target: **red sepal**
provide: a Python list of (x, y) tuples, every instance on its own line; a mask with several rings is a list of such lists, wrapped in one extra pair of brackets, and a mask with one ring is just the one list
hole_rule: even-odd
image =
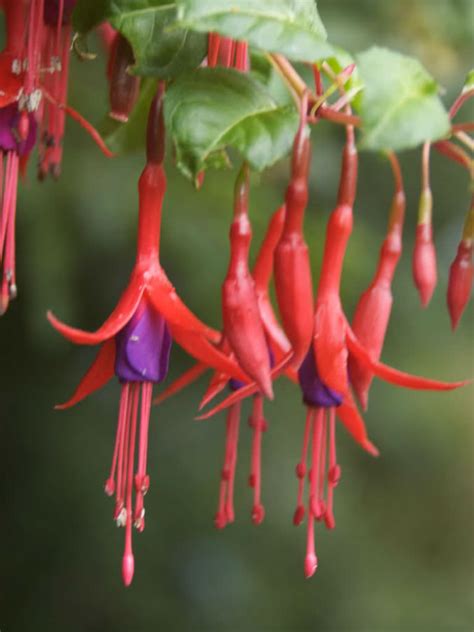
[(130, 282), (112, 313), (103, 325), (96, 332), (89, 332), (71, 327), (61, 322), (54, 316), (52, 312), (48, 311), (47, 317), (52, 326), (62, 335), (75, 344), (90, 345), (95, 345), (101, 343), (117, 334), (130, 320), (138, 306), (143, 295), (145, 287), (141, 281), (140, 277), (134, 274), (131, 278)]
[(362, 448), (372, 455), (377, 456), (379, 455), (379, 451), (371, 442), (368, 437), (365, 424), (350, 393), (345, 398), (343, 403), (338, 407), (336, 409), (336, 413), (340, 420), (356, 442), (360, 444)]
[(347, 337), (347, 345), (350, 353), (354, 355), (359, 362), (370, 368), (376, 376), (383, 380), (401, 387), (422, 390), (430, 390), (441, 391), (452, 390), (468, 384), (473, 380), (468, 380), (453, 382), (448, 382), (440, 381), (413, 375), (395, 369), (378, 361), (373, 360), (367, 351), (348, 328)]
[(114, 340), (109, 340), (102, 345), (94, 361), (80, 382), (71, 398), (64, 403), (55, 406), (55, 409), (60, 410), (66, 409), (73, 406), (88, 396), (95, 391), (101, 388), (113, 377), (114, 373), (115, 356), (116, 352)]
[(159, 404), (175, 394), (199, 378), (208, 368), (206, 364), (198, 362), (175, 380), (162, 392), (153, 400), (153, 404)]
[[(196, 420), (204, 420), (209, 418), (219, 412), (249, 396), (259, 392), (259, 386), (254, 382), (246, 385), (234, 392), (209, 411), (197, 417)], [(292, 357), (292, 352), (290, 352), (276, 365), (275, 365), (271, 371), (271, 375), (273, 379), (277, 378), (286, 368)]]

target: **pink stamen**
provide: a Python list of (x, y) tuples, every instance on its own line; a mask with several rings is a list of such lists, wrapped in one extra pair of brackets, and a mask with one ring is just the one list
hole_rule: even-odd
[(105, 484), (105, 491), (108, 496), (112, 496), (116, 490), (115, 481), (119, 452), (122, 445), (122, 436), (126, 413), (129, 387), (128, 383), (122, 386), (119, 407), (119, 415), (116, 434), (111, 468), (109, 476)]
[(325, 413), (322, 420), (321, 439), (321, 444), (319, 456), (319, 488), (317, 492), (318, 496), (318, 504), (320, 515), (319, 520), (321, 520), (325, 517), (326, 509), (326, 505), (324, 501), (324, 487), (326, 471), (326, 448), (327, 426), (326, 414)]
[(140, 532), (144, 530), (145, 524), (144, 517), (145, 513), (144, 506), (144, 496), (147, 492), (149, 487), (149, 477), (146, 473), (148, 443), (149, 421), (153, 387), (152, 383), (143, 383), (141, 387), (141, 409), (137, 473), (135, 476), (135, 486), (136, 496), (134, 522), (135, 526)]
[(126, 495), (126, 522), (125, 545), (122, 563), (122, 575), (125, 586), (129, 586), (133, 578), (134, 570), (134, 558), (132, 548), (132, 508), (133, 476), (136, 435), (137, 418), (139, 398), (139, 385), (136, 383), (132, 383), (132, 400), (130, 408), (131, 416), (129, 423), (130, 430), (128, 439), (129, 443), (127, 447), (127, 468), (126, 472), (127, 476)]
[(296, 467), (296, 475), (298, 478), (298, 488), (297, 505), (293, 519), (293, 523), (296, 527), (304, 520), (305, 510), (303, 502), (304, 487), (305, 483), (307, 455), (311, 428), (312, 426), (315, 413), (315, 409), (311, 407), (308, 407), (307, 412), (304, 432), (302, 452), (300, 461)]
[(329, 530), (335, 528), (335, 521), (333, 507), (334, 488), (335, 489), (339, 482), (341, 474), (341, 467), (337, 464), (336, 453), (336, 428), (335, 409), (331, 408), (329, 411), (329, 464), (327, 476), (327, 495), (326, 512), (324, 518), (326, 526)]
[(224, 462), (221, 472), (221, 478), (220, 483), (218, 509), (214, 521), (216, 528), (222, 529), (227, 525), (226, 508), (225, 510), (228, 486), (230, 474), (232, 455), (232, 441), (233, 419), (235, 412), (235, 407), (231, 406), (227, 412), (226, 423), (226, 436)]
[(228, 523), (232, 523), (235, 517), (234, 510), (234, 487), (236, 467), (237, 462), (238, 444), (240, 422), (241, 402), (233, 406), (234, 410), (234, 414), (232, 419), (231, 440), (231, 453), (230, 470), (227, 491), (227, 496), (225, 508), (225, 513)]
[(313, 426), (312, 449), (312, 455), (311, 470), (309, 474), (310, 486), (310, 492), (309, 503), (310, 509), (315, 519), (319, 521), (323, 518), (324, 512), (319, 500), (320, 480), (320, 459), (322, 444), (323, 426), (325, 410), (317, 407), (315, 420)]
[(260, 393), (253, 397), (253, 406), (252, 413), (249, 419), (249, 424), (253, 431), (251, 458), (251, 472), (249, 478), (249, 484), (254, 490), (254, 495), (252, 513), (252, 520), (255, 525), (261, 524), (265, 515), (265, 511), (261, 501), (261, 455), (262, 433), (267, 430), (267, 423), (263, 415), (263, 397)]
[(120, 403), (119, 422), (120, 429), (117, 473), (116, 496), (116, 503), (114, 517), (118, 526), (123, 526), (123, 513), (125, 497), (124, 488), (124, 471), (125, 449), (130, 403), (131, 391), (131, 385), (127, 383), (122, 386), (122, 392), (123, 398)]
[[(3, 195), (0, 222), (0, 264), (3, 264), (3, 271), (0, 283), (0, 315), (6, 311), (9, 301), (17, 296), (15, 265), (15, 235), (16, 205), (19, 163), (19, 158), (16, 152), (8, 152), (7, 156), (3, 189)], [(3, 171), (3, 158), (2, 160), (2, 173)]]
[(314, 520), (319, 518), (319, 509), (317, 501), (317, 497), (319, 488), (319, 457), (321, 453), (323, 423), (325, 412), (324, 408), (315, 408), (313, 413), (312, 432), (312, 456), (311, 469), (309, 474), (310, 486), (310, 491), (308, 503), (307, 548), (304, 567), (306, 578), (310, 578), (316, 570), (317, 566), (317, 557), (315, 552), (314, 535)]

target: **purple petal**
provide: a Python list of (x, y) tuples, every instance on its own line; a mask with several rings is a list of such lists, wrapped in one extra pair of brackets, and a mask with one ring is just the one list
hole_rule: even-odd
[(116, 350), (115, 372), (121, 382), (149, 382), (158, 383), (164, 380), (168, 372), (170, 351), (172, 341), (167, 324), (163, 316), (146, 303), (142, 303), (132, 318), (122, 330), (115, 336)]
[(21, 116), (16, 103), (13, 103), (0, 109), (0, 150), (7, 151), (16, 151), (20, 157), (29, 153), (32, 149), (36, 141), (37, 125), (34, 115), (32, 113), (28, 114), (29, 125), (27, 138), (23, 141), (19, 138), (18, 127)]
[(343, 395), (325, 385), (321, 380), (317, 371), (313, 349), (311, 347), (299, 369), (298, 374), (300, 386), (303, 394), (303, 400), (306, 405), (326, 408), (337, 407), (343, 402)]

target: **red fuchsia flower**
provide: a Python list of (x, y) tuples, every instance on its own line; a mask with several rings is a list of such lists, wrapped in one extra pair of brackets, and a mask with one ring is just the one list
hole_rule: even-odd
[(236, 182), (234, 200), (234, 216), (230, 231), (231, 253), (228, 271), (222, 287), (222, 302), (224, 335), (242, 368), (259, 386), (261, 391), (269, 398), (273, 398), (270, 361), (263, 325), (261, 321), (254, 281), (247, 266), (252, 233), (248, 213), (249, 177), (248, 165), (244, 164)]
[[(368, 438), (363, 420), (352, 397), (348, 373), (348, 362), (350, 354), (354, 356), (358, 364), (380, 378), (403, 387), (433, 390), (449, 390), (463, 385), (467, 382), (446, 383), (410, 375), (392, 368), (374, 359), (357, 338), (351, 329), (343, 312), (339, 294), (342, 269), (348, 241), (352, 228), (352, 208), (355, 196), (357, 176), (357, 155), (355, 147), (353, 129), (349, 127), (344, 151), (342, 171), (336, 208), (331, 215), (327, 228), (322, 268), (316, 302), (312, 344), (299, 370), (298, 377), (305, 403), (308, 407), (301, 458), (296, 470), (299, 481), (297, 508), (293, 520), (296, 525), (300, 524), (306, 512), (303, 500), (308, 455), (312, 466), (309, 475), (307, 550), (305, 561), (305, 577), (311, 577), (317, 568), (317, 560), (314, 544), (314, 522), (324, 520), (328, 528), (334, 528), (333, 494), (340, 477), (340, 469), (336, 460), (335, 437), (335, 419), (336, 415), (357, 442), (372, 455), (377, 455), (378, 451)], [(207, 418), (257, 392), (258, 388), (255, 383), (243, 386), (199, 418)], [(279, 375), (284, 367), (272, 374)]]
[[(0, 262), (3, 270), (0, 285), (0, 315), (5, 312), (11, 299), (15, 298), (17, 291), (15, 273), (15, 228), (18, 173), (24, 171), (37, 137), (38, 120), (40, 124), (40, 176), (44, 175), (48, 170), (58, 175), (61, 156), (61, 141), (64, 131), (65, 110), (57, 105), (63, 103), (66, 96), (68, 59), (70, 43), (70, 19), (75, 0), (7, 0), (2, 4), (5, 12), (7, 34), (5, 48), (0, 54), (0, 75), (2, 86), (0, 97), (0, 176), (1, 192), (0, 227)], [(44, 92), (51, 100), (46, 105), (42, 98)]]
[(414, 281), (419, 293), (420, 299), (423, 307), (426, 307), (430, 301), (437, 283), (437, 273), (436, 252), (433, 240), (432, 215), (432, 208), (433, 204), (429, 178), (429, 169), (430, 143), (425, 143), (423, 148), (422, 169), (422, 190), (420, 196), (418, 214), (418, 224), (416, 230), (415, 245), (412, 264)]
[(304, 237), (303, 228), (304, 214), (308, 198), (308, 183), (311, 149), (308, 129), (306, 124), (308, 104), (306, 93), (301, 100), (300, 126), (295, 138), (292, 157), (291, 180), (286, 193), (286, 220), (281, 237), (275, 251), (274, 267), (276, 296), (284, 330), (292, 346), (293, 352), (292, 364), (297, 369), (303, 360), (310, 345), (313, 328), (313, 295), (311, 271), (308, 248)]
[(447, 297), (447, 302), (453, 330), (455, 330), (467, 305), (471, 294), (474, 277), (473, 255), (474, 233), (474, 196), (471, 200), (471, 206), (466, 219), (461, 240), (459, 244), (456, 256), (450, 267)]
[[(273, 215), (258, 254), (252, 273), (260, 316), (266, 337), (267, 351), (275, 371), (287, 364), (291, 347), (274, 314), (269, 295), (269, 285), (273, 271), (274, 250), (280, 238), (285, 218), (285, 207), (281, 206)], [(221, 476), (218, 507), (215, 518), (216, 528), (222, 528), (234, 521), (234, 485), (241, 413), (241, 402), (237, 401), (228, 408), (226, 423), (226, 435), (224, 461)], [(261, 460), (262, 436), (268, 425), (264, 415), (262, 393), (254, 392), (252, 400), (252, 411), (248, 421), (253, 433), (249, 485), (253, 489), (252, 522), (257, 525), (263, 521), (265, 513), (261, 498)], [(208, 388), (200, 404), (201, 409), (227, 386), (235, 393), (246, 387), (244, 383), (235, 379), (230, 379), (227, 373), (215, 371), (211, 379)], [(161, 393), (155, 401), (160, 403), (195, 380), (209, 367), (200, 362), (186, 372)], [(223, 349), (230, 349), (228, 342), (224, 337), (222, 344)], [(287, 369), (294, 379), (297, 379), (291, 369)]]
[[(361, 295), (354, 314), (352, 325), (352, 329), (357, 338), (367, 350), (373, 359), (379, 360), (388, 326), (393, 302), (391, 285), (402, 250), (402, 236), (406, 202), (400, 166), (395, 154), (389, 152), (388, 156), (393, 170), (395, 182), (395, 190), (390, 211), (388, 231), (381, 247), (377, 269), (373, 280), (365, 292)], [(367, 408), (369, 391), (373, 378), (373, 372), (366, 366), (361, 366), (354, 357), (349, 357), (349, 371), (351, 384), (363, 408)]]
[[(163, 167), (164, 131), (162, 116), (163, 85), (151, 106), (147, 137), (147, 164), (139, 180), (139, 213), (137, 258), (129, 284), (112, 315), (96, 332), (91, 333), (70, 327), (60, 322), (49, 312), (48, 317), (52, 325), (68, 339), (77, 344), (102, 345), (96, 359), (70, 399), (58, 408), (66, 408), (75, 404), (108, 382), (115, 373), (122, 385), (117, 432), (111, 470), (105, 486), (106, 494), (115, 496), (114, 517), (118, 525), (125, 527), (125, 548), (122, 565), (122, 573), (125, 586), (131, 583), (134, 571), (134, 559), (132, 549), (132, 523), (141, 531), (144, 527), (144, 514), (143, 499), (149, 485), (146, 462), (149, 418), (153, 384), (160, 383), (167, 375), (171, 342), (172, 338), (194, 357), (212, 367), (244, 381), (249, 380), (233, 360), (219, 351), (213, 344), (220, 342), (220, 334), (205, 325), (182, 303), (160, 264), (159, 257), (159, 242), (162, 204), (166, 186), (166, 179)], [(138, 462), (134, 461), (138, 436)]]

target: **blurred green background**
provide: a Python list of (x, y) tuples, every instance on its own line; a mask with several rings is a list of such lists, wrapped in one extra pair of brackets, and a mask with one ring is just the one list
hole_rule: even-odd
[[(236, 491), (236, 523), (219, 533), (213, 527), (224, 444), (224, 416), (200, 423), (192, 420), (206, 380), (153, 410), (149, 451), (150, 492), (147, 497), (147, 528), (134, 537), (136, 572), (132, 587), (124, 590), (119, 576), (124, 535), (112, 523), (112, 503), (102, 492), (113, 449), (119, 389), (116, 382), (68, 412), (54, 412), (52, 405), (67, 398), (94, 357), (94, 349), (73, 347), (49, 327), (44, 316), (49, 307), (66, 321), (84, 328), (96, 328), (110, 312), (127, 281), (134, 256), (137, 199), (136, 184), (144, 159), (139, 155), (107, 161), (74, 122), (68, 122), (62, 179), (40, 185), (34, 178), (34, 164), (20, 192), (18, 220), (18, 277), (20, 296), (0, 322), (0, 629), (4, 632), (44, 631), (81, 632), (174, 630), (231, 631), (468, 631), (473, 629), (473, 388), (446, 394), (408, 392), (376, 381), (366, 419), (370, 434), (382, 453), (377, 461), (363, 453), (339, 426), (338, 451), (343, 477), (336, 495), (336, 531), (316, 530), (319, 570), (310, 582), (303, 578), (305, 528), (291, 525), (297, 488), (294, 467), (299, 457), (305, 415), (297, 389), (281, 380), (276, 386), (276, 402), (265, 406), (270, 427), (263, 440), (263, 493), (267, 519), (258, 529), (250, 523), (251, 493), (246, 485), (250, 452), (250, 430), (242, 424)], [(399, 368), (447, 380), (472, 375), (472, 304), (455, 335), (450, 330), (445, 301), (448, 267), (454, 255), (469, 197), (467, 178), (460, 168), (434, 154), (432, 174), (440, 281), (431, 306), (423, 312), (413, 287), (410, 268), (419, 181), (419, 153), (410, 151), (401, 157), (408, 198), (404, 254), (394, 285), (395, 304), (383, 359)], [(418, 55), (444, 87), (446, 104), (452, 101), (473, 59), (473, 0), (318, 0), (331, 40), (355, 52), (375, 43)], [(220, 326), (219, 294), (228, 256), (227, 231), (231, 213), (232, 172), (208, 174), (203, 191), (195, 193), (170, 163), (163, 231), (163, 264), (183, 297), (205, 321)], [(372, 276), (385, 227), (392, 185), (389, 169), (383, 158), (362, 154), (356, 222), (345, 269), (343, 298), (348, 315)], [(307, 234), (318, 270), (325, 223), (335, 199), (343, 131), (322, 122), (315, 131)], [(73, 60), (70, 103), (98, 123), (107, 108), (103, 58), (85, 65)], [(251, 194), (257, 245), (270, 215), (280, 202), (287, 182), (288, 164), (283, 164), (256, 180)], [(174, 348), (170, 380), (190, 364), (190, 359)]]

